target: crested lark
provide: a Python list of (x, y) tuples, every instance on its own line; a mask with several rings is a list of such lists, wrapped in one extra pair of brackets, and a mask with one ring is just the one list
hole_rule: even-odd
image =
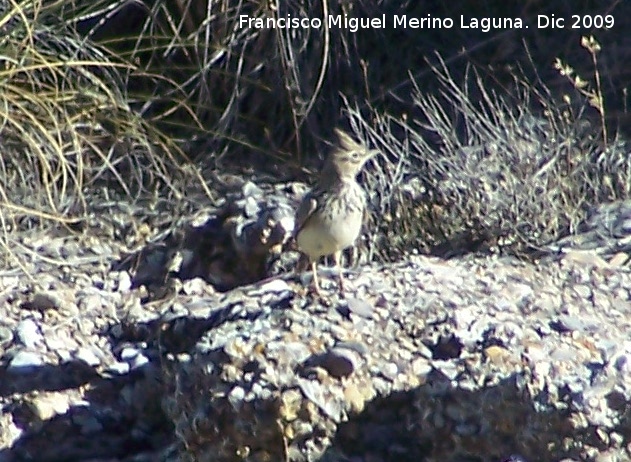
[(357, 143), (346, 133), (336, 130), (341, 146), (333, 151), (327, 160), (315, 186), (303, 199), (296, 213), (296, 225), (294, 236), (299, 248), (311, 262), (315, 292), (321, 296), (317, 275), (317, 260), (321, 257), (333, 254), (336, 266), (339, 271), (340, 290), (344, 292), (344, 284), (340, 259), (343, 250), (353, 245), (361, 230), (366, 202), (365, 193), (357, 182), (356, 177), (364, 165), (377, 151), (370, 151), (364, 146)]

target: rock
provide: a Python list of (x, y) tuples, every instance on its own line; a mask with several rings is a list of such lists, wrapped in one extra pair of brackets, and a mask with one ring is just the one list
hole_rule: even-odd
[(31, 319), (25, 319), (19, 323), (16, 329), (16, 336), (25, 347), (30, 348), (35, 348), (37, 344), (43, 342), (43, 337), (40, 332), (39, 327), (35, 321)]
[(22, 371), (26, 372), (26, 370), (32, 369), (45, 363), (40, 354), (34, 352), (24, 351), (19, 351), (13, 356), (9, 362), (8, 366), (9, 370)]
[[(483, 460), (558, 460), (609, 442), (584, 439), (587, 429), (600, 429), (610, 436), (631, 394), (631, 386), (617, 374), (627, 366), (626, 356), (616, 353), (616, 344), (608, 343), (611, 337), (625, 339), (631, 323), (625, 316), (613, 319), (575, 289), (586, 285), (595, 296), (601, 292), (626, 299), (629, 290), (618, 291), (630, 274), (623, 275), (610, 286), (589, 284), (590, 267), (577, 267), (575, 271), (586, 272), (584, 278), (566, 272), (560, 263), (532, 269), (503, 260), (452, 262), (449, 271), (420, 256), (385, 270), (386, 277), (405, 281), (403, 293), (384, 294), (385, 283), (377, 292), (368, 282), (362, 297), (372, 308), (369, 316), (353, 316), (353, 296), (345, 302), (332, 295), (329, 308), (297, 297), (281, 310), (272, 308), (283, 293), (263, 293), (257, 288), (234, 293), (241, 303), (251, 306), (251, 322), (239, 317), (217, 326), (202, 337), (186, 362), (170, 364), (169, 373), (177, 377), (165, 402), (175, 423), (182, 426), (185, 445), (190, 448), (196, 432), (187, 423), (185, 409), (210, 407), (228, 418), (229, 425), (218, 425), (213, 413), (207, 416), (214, 429), (196, 449), (198, 459), (229, 460), (237, 447), (261, 447), (272, 459), (285, 457), (275, 441), (284, 437), (287, 453), (296, 461), (342, 453), (349, 458), (387, 460), (394, 446), (408, 460), (422, 460), (430, 447), (435, 460), (458, 460), (457, 454), (475, 454)], [(222, 356), (200, 346), (228, 337), (237, 348)], [(543, 304), (537, 294), (557, 294), (573, 304), (566, 312), (548, 295)], [(570, 399), (574, 422), (583, 419), (582, 427), (569, 427), (566, 411)], [(234, 390), (251, 390), (237, 407)], [(607, 352), (612, 367), (604, 368), (602, 352)], [(257, 305), (246, 301), (252, 294), (262, 301)], [(450, 441), (444, 446), (428, 446), (431, 441)], [(375, 275), (364, 269), (362, 277), (369, 281)], [(626, 390), (612, 399), (616, 386)], [(409, 434), (424, 435), (419, 439), (406, 439)], [(621, 443), (617, 443), (616, 454), (622, 454)], [(269, 427), (270, 421), (278, 422), (278, 428)], [(517, 449), (521, 455), (507, 456)], [(602, 378), (596, 388), (594, 377)], [(472, 325), (477, 335), (471, 338)]]
[[(92, 245), (90, 233), (65, 248), (61, 239), (46, 248), (47, 235), (21, 238), (70, 259), (63, 269), (24, 261), (34, 280), (10, 275), (0, 276), (0, 300), (4, 312), (0, 329), (0, 456), (13, 460), (212, 460), (333, 461), (428, 460), (553, 461), (564, 460), (630, 460), (631, 354), (631, 273), (624, 263), (612, 265), (611, 256), (627, 247), (613, 245), (615, 234), (628, 235), (628, 223), (607, 218), (615, 231), (603, 239), (611, 244), (606, 253), (590, 243), (591, 254), (565, 252), (532, 265), (509, 258), (466, 257), (447, 260), (415, 256), (383, 266), (365, 265), (359, 271), (349, 268), (347, 292), (339, 294), (335, 272), (321, 271), (326, 304), (302, 291), (297, 276), (275, 274), (267, 265), (293, 224), (284, 202), (275, 202), (268, 188), (240, 182), (219, 207), (188, 220), (182, 237), (172, 234), (154, 250), (147, 248), (144, 284), (130, 284), (128, 269), (113, 271), (110, 264), (116, 247), (106, 241)], [(105, 211), (108, 219), (121, 221), (116, 233), (128, 228), (133, 212), (114, 201)], [(172, 215), (171, 202), (138, 211), (140, 217), (160, 207)]]

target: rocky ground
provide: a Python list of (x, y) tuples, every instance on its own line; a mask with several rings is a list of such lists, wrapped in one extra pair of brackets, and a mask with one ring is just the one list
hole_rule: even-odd
[[(567, 240), (534, 264), (507, 258), (470, 256), (448, 260), (413, 255), (395, 264), (362, 266), (348, 271), (347, 293), (340, 295), (332, 272), (322, 270), (326, 299), (316, 299), (302, 290), (309, 276), (280, 275), (252, 283), (267, 269), (265, 261), (247, 259), (272, 251), (285, 237), (288, 206), (254, 207), (246, 198), (236, 210), (251, 206), (244, 223), (211, 213), (202, 226), (131, 256), (122, 255), (119, 247), (61, 234), (24, 236), (21, 242), (47, 258), (0, 273), (0, 461), (232, 461), (484, 461), (631, 460), (631, 272), (627, 264), (628, 206), (617, 208), (616, 233), (591, 233), (602, 219), (583, 229), (583, 239)], [(234, 286), (235, 274), (246, 274), (250, 284), (218, 293), (214, 285)], [(199, 263), (200, 241), (213, 256)], [(214, 271), (213, 285), (198, 276)]]

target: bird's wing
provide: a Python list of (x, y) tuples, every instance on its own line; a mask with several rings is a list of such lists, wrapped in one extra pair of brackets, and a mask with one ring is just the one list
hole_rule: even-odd
[(295, 220), (294, 237), (298, 234), (314, 211), (317, 209), (318, 205), (317, 201), (311, 192), (304, 197), (299, 206), (295, 216)]

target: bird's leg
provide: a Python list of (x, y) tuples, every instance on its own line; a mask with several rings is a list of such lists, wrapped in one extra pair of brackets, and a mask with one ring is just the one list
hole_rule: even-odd
[(336, 267), (338, 271), (340, 292), (343, 294), (345, 291), (345, 287), (341, 262), (342, 251), (338, 251), (334, 253), (334, 260)]
[(312, 261), (313, 284), (315, 293), (320, 297), (322, 296), (321, 292), (320, 291), (319, 283), (317, 275), (317, 261), (313, 260), (315, 261)]

